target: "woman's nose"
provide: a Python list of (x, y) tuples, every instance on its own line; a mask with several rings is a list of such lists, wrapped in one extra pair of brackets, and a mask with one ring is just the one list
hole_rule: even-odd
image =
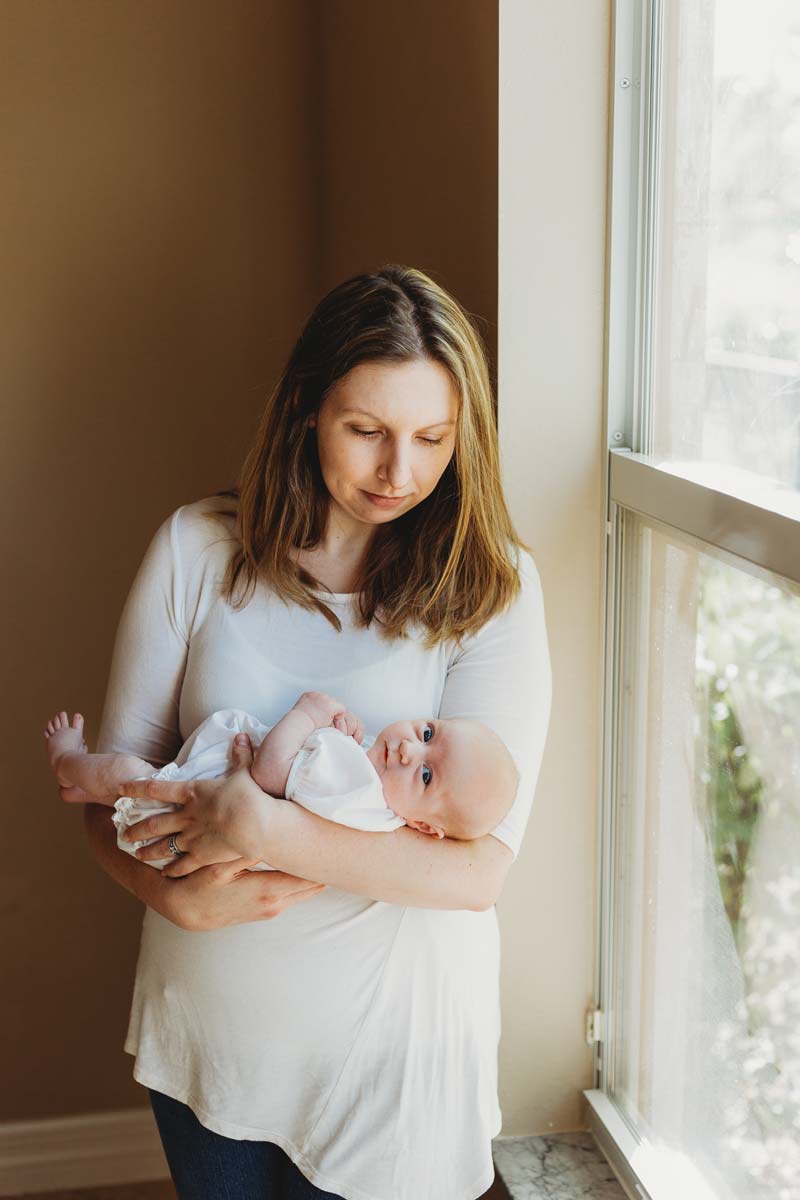
[(379, 472), (392, 489), (396, 490), (401, 489), (407, 485), (410, 479), (410, 458), (408, 448), (396, 444), (387, 450), (387, 454), (382, 466), (382, 470)]

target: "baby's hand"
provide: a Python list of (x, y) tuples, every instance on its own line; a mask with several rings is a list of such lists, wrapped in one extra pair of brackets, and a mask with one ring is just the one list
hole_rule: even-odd
[(349, 712), (341, 701), (322, 692), (305, 692), (293, 707), (302, 710), (312, 721), (316, 728), (335, 727), (348, 736), (352, 736), (360, 744), (363, 739), (365, 731), (361, 721), (353, 714)]
[(365, 735), (365, 730), (361, 721), (352, 713), (348, 711), (341, 711), (336, 714), (332, 721), (332, 725), (341, 732), (348, 736), (352, 736), (360, 745)]

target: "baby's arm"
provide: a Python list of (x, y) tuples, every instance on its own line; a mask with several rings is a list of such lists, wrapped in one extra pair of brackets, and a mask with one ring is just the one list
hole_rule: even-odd
[(306, 692), (265, 737), (256, 751), (250, 774), (263, 790), (276, 797), (283, 797), (292, 762), (307, 738), (316, 729), (334, 725), (344, 733), (352, 736), (360, 743), (364, 735), (364, 729), (359, 720), (346, 710), (341, 702), (325, 694), (317, 692)]
[(44, 732), (50, 765), (61, 787), (65, 789), (64, 799), (102, 804), (113, 807), (119, 795), (118, 788), (123, 782), (136, 778), (149, 777), (155, 773), (155, 768), (144, 760), (132, 755), (120, 754), (89, 754), (83, 735), (83, 717), (75, 713), (71, 725), (64, 711), (50, 719)]

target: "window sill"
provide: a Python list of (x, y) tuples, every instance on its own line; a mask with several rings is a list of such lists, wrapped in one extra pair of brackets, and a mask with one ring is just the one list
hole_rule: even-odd
[(493, 1141), (493, 1156), (496, 1168), (513, 1200), (626, 1200), (625, 1193), (590, 1132), (571, 1132), (545, 1136), (501, 1137)]

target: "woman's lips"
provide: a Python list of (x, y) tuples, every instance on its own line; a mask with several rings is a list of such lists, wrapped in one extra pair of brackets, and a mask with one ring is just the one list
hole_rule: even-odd
[(362, 489), (362, 492), (369, 501), (378, 507), (385, 508), (393, 508), (404, 502), (409, 496), (391, 497), (383, 496), (374, 494)]

